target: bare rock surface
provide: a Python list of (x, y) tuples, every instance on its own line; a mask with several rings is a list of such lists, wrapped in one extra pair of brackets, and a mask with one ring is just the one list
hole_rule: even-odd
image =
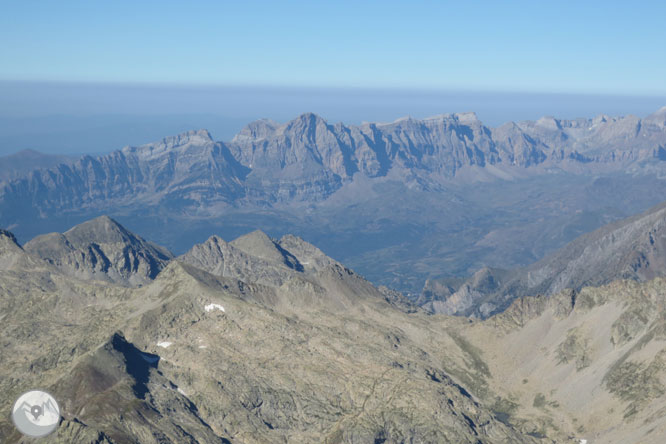
[[(27, 271), (14, 268), (0, 271), (3, 351), (0, 375), (3, 403), (9, 404), (19, 393), (37, 385), (50, 391), (60, 401), (63, 419), (57, 431), (44, 442), (152, 443), (375, 442), (538, 442), (532, 437), (496, 419), (490, 409), (450, 374), (450, 369), (460, 370), (466, 366), (451, 357), (459, 352), (453, 340), (428, 326), (429, 317), (422, 313), (408, 314), (365, 280), (331, 259), (325, 260), (316, 248), (292, 236), (282, 241), (296, 252), (285, 257), (318, 260), (317, 265), (308, 270), (295, 269), (265, 249), (280, 244), (255, 232), (237, 242), (248, 251), (225, 257), (224, 261), (246, 260), (291, 272), (287, 282), (262, 284), (209, 272), (174, 259), (150, 283), (135, 289), (112, 282), (76, 279), (43, 260), (39, 269)], [(23, 442), (7, 418), (0, 421), (1, 442)], [(15, 245), (18, 254), (30, 255)]]
[[(585, 438), (589, 442), (659, 444), (666, 435), (665, 404), (666, 359), (665, 284), (661, 277), (642, 283), (625, 279), (603, 286), (561, 291), (550, 296), (517, 298), (506, 311), (484, 321), (423, 313), (388, 288), (378, 288), (294, 235), (275, 240), (257, 231), (228, 244), (216, 237), (194, 247), (184, 256), (170, 261), (153, 280), (140, 287), (129, 287), (112, 281), (80, 279), (26, 251), (5, 231), (0, 234), (0, 257), (13, 256), (11, 266), (0, 267), (0, 397), (6, 406), (23, 392), (36, 387), (50, 391), (60, 402), (63, 417), (57, 431), (43, 441), (55, 443), (260, 443), (271, 442), (385, 443), (578, 443)], [(503, 274), (489, 268), (475, 276), (475, 288), (493, 288)], [(7, 417), (0, 420), (0, 441), (9, 443), (24, 442)], [(82, 232), (74, 238), (94, 241)]]
[(663, 203), (643, 213), (605, 226), (593, 232), (581, 236), (549, 256), (525, 268), (509, 271), (484, 268), (466, 281), (452, 288), (441, 285), (430, 284), (421, 297), (420, 304), (433, 312), (471, 315), (482, 317), (504, 310), (516, 297), (538, 294), (553, 295), (568, 288), (579, 289), (585, 286), (600, 286), (617, 279), (644, 281), (666, 276), (666, 208)]
[(64, 233), (52, 233), (36, 237), (25, 245), (26, 251), (51, 263), (67, 274), (82, 279), (104, 280), (131, 286), (142, 285), (155, 278), (173, 256), (168, 250), (153, 244), (135, 235), (107, 216), (102, 216), (95, 219), (76, 226)]

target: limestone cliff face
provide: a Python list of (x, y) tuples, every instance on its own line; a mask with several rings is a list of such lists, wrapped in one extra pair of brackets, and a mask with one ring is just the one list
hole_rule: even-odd
[(114, 204), (120, 204), (140, 206), (162, 203), (176, 212), (193, 205), (197, 206), (205, 200), (226, 203), (243, 196), (243, 188), (240, 183), (246, 171), (233, 157), (225, 145), (213, 141), (206, 130), (193, 131), (139, 147), (128, 147), (100, 157), (84, 156), (71, 164), (61, 164), (53, 168), (35, 170), (18, 179), (3, 183), (0, 192), (0, 206), (5, 219), (10, 220), (22, 214), (27, 217), (39, 217), (45, 214), (67, 210), (105, 209)]
[(470, 168), (500, 167), (520, 170), (541, 165), (569, 170), (620, 170), (638, 162), (648, 163), (666, 159), (665, 110), (661, 110), (645, 118), (600, 116), (593, 119), (564, 120), (545, 118), (532, 122), (508, 123), (495, 129), (487, 127), (472, 113), (445, 114), (421, 120), (406, 118), (390, 123), (369, 123), (356, 126), (329, 123), (315, 114), (306, 113), (284, 124), (263, 120), (251, 123), (228, 143), (215, 142), (206, 130), (192, 131), (138, 147), (130, 147), (99, 157), (85, 156), (75, 162), (69, 161), (44, 169), (36, 169), (1, 183), (0, 206), (7, 226), (14, 222), (9, 211), (31, 217), (74, 209), (101, 208), (110, 205), (164, 205), (177, 212), (196, 210), (205, 213), (239, 202), (264, 202), (323, 201), (359, 173), (370, 178), (386, 176), (391, 170), (406, 171), (426, 182), (455, 178)]

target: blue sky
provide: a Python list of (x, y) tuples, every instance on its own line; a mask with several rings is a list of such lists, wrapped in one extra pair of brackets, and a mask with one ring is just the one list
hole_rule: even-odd
[(333, 87), (593, 93), (610, 94), (666, 95), (666, 2), (590, 1), (583, 2), (421, 1), (232, 1), (3, 1), (0, 6), (0, 80), (39, 80), (81, 82), (118, 82), (264, 86)]

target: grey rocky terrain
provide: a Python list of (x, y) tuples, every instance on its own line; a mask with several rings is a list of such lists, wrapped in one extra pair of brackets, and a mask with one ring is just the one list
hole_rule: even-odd
[[(517, 298), (506, 311), (484, 321), (424, 313), (386, 288), (378, 288), (296, 235), (276, 240), (257, 230), (228, 243), (215, 236), (168, 263), (141, 287), (74, 274), (22, 248), (8, 230), (0, 234), (0, 316), (1, 322), (0, 396), (7, 407), (22, 392), (35, 387), (46, 389), (60, 401), (62, 420), (56, 432), (42, 441), (57, 443), (258, 443), (293, 442), (364, 443), (580, 443), (662, 443), (665, 436), (664, 298), (666, 285), (661, 277), (644, 283), (624, 279), (601, 287), (559, 291), (550, 297)], [(99, 225), (121, 230), (128, 245), (139, 238), (106, 217), (67, 231), (104, 234)], [(6, 417), (0, 420), (1, 442), (25, 442)], [(492, 285), (493, 269), (478, 275), (478, 285)], [(80, 262), (80, 268), (95, 267), (91, 262)]]
[[(48, 389), (60, 401), (63, 419), (56, 433), (43, 442), (152, 443), (378, 442), (537, 442), (533, 437), (496, 419), (490, 409), (461, 385), (446, 368), (462, 370), (464, 362), (457, 363), (442, 351), (456, 343), (427, 327), (428, 316), (423, 313), (409, 314), (386, 301), (383, 294), (369, 283), (297, 237), (286, 237), (277, 243), (256, 232), (234, 242), (244, 254), (230, 260), (264, 261), (265, 265), (293, 272), (286, 282), (256, 282), (218, 275), (174, 259), (147, 285), (135, 289), (115, 283), (73, 277), (22, 249), (7, 232), (2, 234), (2, 257), (16, 257), (12, 265), (0, 269), (3, 341), (0, 369), (3, 405), (10, 405), (13, 397), (32, 385)], [(24, 442), (7, 419), (0, 420), (1, 442)], [(277, 255), (294, 262), (305, 263), (302, 267), (289, 267)], [(294, 252), (279, 248), (282, 243)]]
[(132, 286), (142, 285), (155, 278), (173, 256), (167, 249), (148, 242), (130, 232), (108, 216), (102, 216), (74, 227), (64, 233), (52, 233), (39, 236), (24, 245), (26, 251), (54, 265), (66, 274), (82, 280), (102, 280)]
[(540, 294), (551, 295), (568, 288), (578, 290), (585, 286), (600, 286), (618, 279), (628, 279), (642, 282), (658, 277), (666, 277), (666, 204), (660, 204), (644, 213), (606, 225), (590, 233), (583, 235), (539, 261), (524, 268), (509, 270), (483, 268), (467, 280), (447, 281), (429, 281), (416, 303), (433, 312), (484, 317), (502, 311), (517, 297)]

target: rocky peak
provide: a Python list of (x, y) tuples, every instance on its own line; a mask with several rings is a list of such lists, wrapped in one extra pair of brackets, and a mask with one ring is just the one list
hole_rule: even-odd
[(0, 248), (1, 248), (5, 245), (9, 245), (13, 247), (20, 247), (17, 240), (15, 236), (12, 232), (2, 229), (0, 229)]
[(318, 270), (326, 267), (336, 262), (325, 254), (317, 247), (305, 241), (299, 237), (289, 234), (282, 237), (278, 242), (280, 246), (294, 256), (306, 271), (311, 270)]
[(247, 125), (232, 139), (232, 143), (243, 143), (263, 140), (272, 136), (280, 125), (275, 121), (268, 119), (260, 119)]
[(652, 123), (662, 128), (666, 127), (666, 106), (665, 106), (643, 119), (647, 122)]
[(29, 255), (18, 242), (14, 234), (6, 230), (0, 229), (0, 271), (11, 270), (34, 270), (44, 268), (44, 263), (40, 260)]
[(462, 113), (456, 113), (453, 115), (457, 121), (463, 124), (479, 124), (481, 123), (476, 113), (474, 112), (464, 112)]
[(77, 225), (64, 233), (64, 237), (75, 246), (80, 246), (91, 242), (102, 243), (112, 243), (116, 242), (127, 243), (134, 243), (139, 242), (138, 238), (113, 219), (106, 215), (103, 215), (96, 218)]
[(107, 216), (102, 216), (76, 226), (63, 233), (52, 233), (36, 237), (25, 245), (26, 251), (39, 257), (54, 265), (67, 274), (85, 280), (103, 280), (131, 286), (143, 285), (156, 277), (173, 256), (168, 250), (153, 244), (132, 233), (114, 220)]
[(326, 130), (328, 126), (327, 122), (322, 118), (314, 113), (308, 112), (309, 113), (304, 113), (282, 126), (278, 131), (285, 135), (290, 135), (294, 137), (307, 139), (314, 142), (316, 139), (316, 133), (321, 130)]
[(164, 138), (158, 142), (146, 144), (138, 147), (132, 147), (130, 146), (123, 148), (122, 152), (126, 154), (135, 154), (145, 158), (150, 158), (174, 150), (182, 149), (183, 147), (194, 146), (208, 146), (215, 143), (212, 137), (208, 131), (203, 128), (198, 130), (191, 130), (177, 135)]
[(293, 255), (284, 249), (261, 230), (256, 230), (234, 240), (230, 244), (234, 247), (248, 254), (272, 263), (283, 264), (291, 268), (300, 268), (298, 261)]
[(556, 131), (561, 130), (562, 128), (560, 121), (551, 116), (545, 116), (536, 121), (536, 125), (545, 129)]

